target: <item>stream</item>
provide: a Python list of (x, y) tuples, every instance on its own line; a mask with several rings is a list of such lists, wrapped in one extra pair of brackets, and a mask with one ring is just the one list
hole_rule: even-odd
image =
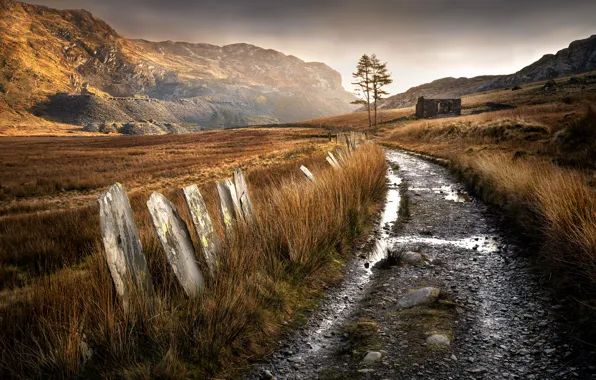
[[(280, 342), (280, 347), (244, 377), (250, 379), (596, 379), (596, 363), (593, 353), (571, 336), (559, 310), (566, 308), (564, 302), (555, 300), (546, 283), (532, 268), (527, 249), (514, 235), (505, 232), (506, 223), (501, 215), (467, 193), (446, 168), (395, 150), (388, 150), (386, 154), (390, 167), (387, 177), (389, 187), (384, 208), (372, 239), (372, 250), (357, 252), (356, 257), (348, 263), (342, 283), (328, 291), (320, 303), (320, 307), (310, 313), (306, 324)], [(397, 307), (397, 301), (410, 291), (428, 286), (437, 287), (441, 292), (440, 302), (435, 305), (405, 311)], [(388, 251), (420, 252), (427, 262), (423, 266), (382, 265)], [(361, 321), (378, 326), (378, 332), (366, 342), (355, 343), (346, 332), (346, 327)], [(427, 346), (425, 337), (438, 332), (450, 337), (450, 345), (439, 349)], [(401, 196), (407, 194), (410, 216), (397, 226)], [(368, 351), (380, 352), (381, 359), (372, 364), (361, 362)]]

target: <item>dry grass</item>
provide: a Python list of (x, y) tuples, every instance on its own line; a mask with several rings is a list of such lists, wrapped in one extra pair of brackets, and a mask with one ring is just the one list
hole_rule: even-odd
[(370, 130), (368, 122), (368, 112), (356, 112), (349, 114), (317, 119), (307, 120), (299, 123), (295, 123), (296, 126), (306, 125), (317, 126), (333, 130), (352, 130), (373, 133), (377, 133), (385, 128), (388, 123), (396, 122), (399, 119), (406, 118), (415, 113), (414, 107), (401, 109), (379, 110), (377, 116), (379, 125), (376, 129)]
[[(539, 249), (535, 250), (546, 276), (563, 295), (576, 298), (579, 312), (569, 317), (586, 322), (580, 332), (596, 337), (596, 332), (590, 323), (596, 315), (596, 153), (596, 84), (582, 86), (566, 84), (566, 79), (560, 79), (557, 92), (544, 92), (543, 83), (524, 85), (520, 91), (499, 90), (463, 97), (463, 116), (425, 120), (409, 120), (392, 123), (379, 132), (379, 138), (383, 143), (447, 159), (467, 183), (488, 202), (499, 206), (519, 228)], [(487, 102), (512, 104), (518, 108), (494, 112), (470, 114), (485, 107)], [(336, 118), (344, 123), (357, 122), (358, 116), (347, 115)]]
[(97, 137), (91, 138), (1, 138), (0, 144), (0, 209), (8, 203), (15, 203), (25, 198), (28, 203), (35, 202), (33, 198), (44, 197), (43, 202), (48, 203), (48, 196), (57, 195), (61, 202), (67, 197), (72, 201), (73, 196), (89, 191), (94, 199), (99, 191), (117, 180), (124, 182), (132, 189), (154, 185), (160, 186), (167, 181), (195, 181), (202, 182), (213, 179), (216, 171), (226, 165), (255, 164), (272, 160), (275, 154), (290, 150), (302, 145), (325, 142), (326, 136), (322, 130), (304, 129), (271, 129), (264, 128), (206, 132), (186, 135)]
[(566, 288), (575, 288), (573, 293), (593, 298), (596, 281), (596, 192), (586, 181), (586, 177), (578, 173), (561, 168), (549, 162), (536, 158), (529, 158), (514, 160), (507, 154), (482, 154), (472, 157), (463, 155), (458, 158), (456, 165), (468, 179), (473, 178), (475, 187), (488, 200), (503, 207), (512, 215), (516, 215), (517, 222), (529, 232), (539, 231), (544, 240), (541, 255), (542, 260), (550, 263), (549, 267), (553, 272), (553, 280)]
[(534, 105), (521, 106), (513, 110), (444, 119), (414, 121), (396, 128), (384, 138), (385, 143), (449, 159), (457, 172), (488, 202), (499, 206), (539, 249), (535, 250), (546, 276), (562, 295), (575, 297), (578, 312), (572, 318), (585, 322), (580, 330), (584, 337), (594, 338), (596, 334), (590, 322), (596, 315), (596, 202), (595, 184), (596, 154), (596, 122), (595, 101), (586, 97), (573, 101), (564, 102), (558, 97), (549, 99), (537, 98)]
[(285, 163), (268, 173), (273, 176), (296, 168), (287, 165), (325, 148), (328, 141), (323, 131), (310, 129), (258, 130), (245, 129), (241, 131), (221, 131), (179, 136), (165, 136), (90, 138), (14, 138), (0, 139), (0, 275), (0, 288), (14, 288), (25, 285), (37, 275), (50, 273), (81, 262), (99, 246), (99, 225), (95, 203), (99, 193), (116, 181), (123, 183), (129, 191), (134, 210), (142, 215), (146, 207), (143, 200), (152, 191), (167, 191), (193, 183), (203, 185), (227, 176), (235, 165), (250, 168), (252, 173), (260, 173), (258, 169)]
[[(290, 320), (301, 310), (310, 306), (324, 286), (338, 278), (342, 261), (346, 258), (354, 241), (364, 230), (384, 196), (386, 167), (383, 150), (368, 143), (358, 150), (348, 165), (340, 173), (325, 165), (322, 154), (303, 160), (317, 178), (317, 183), (311, 184), (297, 170), (296, 163), (281, 165), (278, 172), (267, 169), (249, 171), (248, 181), (253, 195), (259, 222), (255, 228), (241, 227), (235, 240), (226, 242), (217, 279), (208, 280), (206, 293), (196, 302), (186, 299), (167, 268), (163, 253), (149, 227), (148, 214), (137, 211), (147, 198), (131, 199), (157, 293), (153, 309), (139, 302), (126, 315), (115, 296), (112, 283), (101, 252), (95, 251), (79, 269), (73, 268), (40, 278), (9, 305), (1, 305), (0, 336), (3, 364), (0, 373), (3, 377), (49, 377), (64, 376), (142, 378), (210, 378), (223, 371), (228, 374), (243, 366), (252, 358), (266, 352), (282, 331), (284, 321)], [(216, 197), (211, 184), (204, 193), (211, 214), (216, 215)], [(185, 210), (180, 194), (168, 194), (180, 210)], [(92, 349), (91, 359), (87, 360), (88, 347)]]

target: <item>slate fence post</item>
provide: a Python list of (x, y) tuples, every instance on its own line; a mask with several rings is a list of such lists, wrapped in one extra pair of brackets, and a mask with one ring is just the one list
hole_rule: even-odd
[(152, 282), (147, 263), (143, 254), (140, 238), (134, 220), (129, 200), (121, 184), (117, 182), (98, 198), (100, 213), (100, 228), (107, 262), (117, 293), (121, 298), (125, 309), (129, 308), (132, 295), (136, 293), (140, 297), (152, 298), (153, 292)]
[[(216, 278), (222, 251), (222, 243), (216, 232), (204, 200), (197, 185), (183, 187), (182, 191), (199, 241), (199, 260), (187, 225), (172, 202), (160, 193), (154, 192), (147, 202), (152, 224), (159, 242), (165, 253), (169, 265), (188, 297), (193, 298), (197, 297), (205, 291), (206, 281), (201, 269), (201, 263), (208, 269), (210, 278)], [(143, 299), (152, 300), (154, 292), (147, 262), (143, 253), (140, 237), (135, 224), (129, 199), (121, 184), (116, 183), (98, 197), (100, 217), (100, 225), (106, 260), (118, 295), (122, 300), (125, 309), (129, 309), (133, 295)], [(237, 223), (255, 224), (257, 221), (246, 180), (241, 169), (237, 167), (233, 173), (233, 180), (229, 178), (216, 184), (219, 201), (219, 209), (226, 236), (229, 240), (234, 236)], [(346, 164), (350, 151), (356, 148), (356, 137), (361, 136), (353, 133), (336, 133), (336, 143), (345, 139), (347, 148), (337, 146), (327, 153), (326, 160), (334, 169), (339, 170)], [(308, 168), (301, 165), (300, 169), (309, 181), (316, 182), (316, 178)]]

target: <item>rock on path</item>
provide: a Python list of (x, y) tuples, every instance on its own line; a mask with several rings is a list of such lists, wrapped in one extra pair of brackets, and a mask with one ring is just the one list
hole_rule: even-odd
[(440, 289), (433, 287), (427, 287), (411, 291), (397, 301), (398, 307), (403, 308), (410, 308), (415, 306), (426, 305), (432, 303), (436, 301), (440, 293)]
[[(503, 218), (480, 202), (466, 196), (454, 200), (451, 193), (465, 194), (464, 190), (444, 168), (399, 152), (388, 152), (388, 159), (399, 165), (401, 176), (417, 196), (410, 196), (410, 218), (390, 238), (386, 245), (407, 252), (423, 252), (427, 265), (387, 266), (373, 266), (371, 276), (353, 286), (367, 259), (349, 264), (344, 284), (325, 298), (305, 327), (288, 337), (280, 348), (253, 372), (247, 373), (247, 378), (257, 379), (260, 370), (266, 369), (279, 379), (540, 379), (596, 379), (595, 358), (591, 350), (569, 338), (571, 327), (566, 325), (559, 316), (560, 302), (554, 300), (548, 292), (548, 284), (541, 283), (540, 277), (534, 274), (522, 244), (513, 236), (508, 235), (501, 229)], [(371, 352), (377, 352), (382, 356), (369, 367), (362, 368), (361, 361)], [(289, 361), (284, 349), (305, 359), (298, 363)], [(379, 328), (359, 331), (347, 327), (373, 325)], [(341, 289), (353, 289), (346, 293)]]

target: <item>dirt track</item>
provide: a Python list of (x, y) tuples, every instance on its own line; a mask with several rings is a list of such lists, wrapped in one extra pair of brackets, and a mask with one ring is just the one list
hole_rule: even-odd
[[(374, 249), (365, 255), (361, 251), (348, 266), (343, 284), (329, 292), (318, 310), (313, 311), (306, 325), (285, 340), (280, 348), (248, 374), (246, 378), (310, 379), (596, 379), (596, 361), (593, 354), (570, 336), (571, 327), (562, 322), (560, 310), (566, 305), (555, 300), (532, 269), (526, 249), (507, 229), (498, 212), (469, 196), (445, 168), (399, 152), (388, 151), (388, 160), (400, 167), (389, 174), (390, 188), (381, 222), (372, 239)], [(398, 300), (410, 291), (429, 286), (438, 287), (442, 292), (437, 301), (427, 305), (406, 309), (398, 308)], [(392, 251), (421, 253), (426, 262), (421, 267), (399, 263), (389, 264), (384, 258), (387, 248)], [(393, 226), (398, 217), (401, 180), (408, 185), (410, 217)], [(450, 346), (433, 346), (426, 343), (427, 336), (440, 333), (450, 340)], [(370, 364), (363, 364), (362, 360), (368, 352), (380, 353), (380, 359)]]

